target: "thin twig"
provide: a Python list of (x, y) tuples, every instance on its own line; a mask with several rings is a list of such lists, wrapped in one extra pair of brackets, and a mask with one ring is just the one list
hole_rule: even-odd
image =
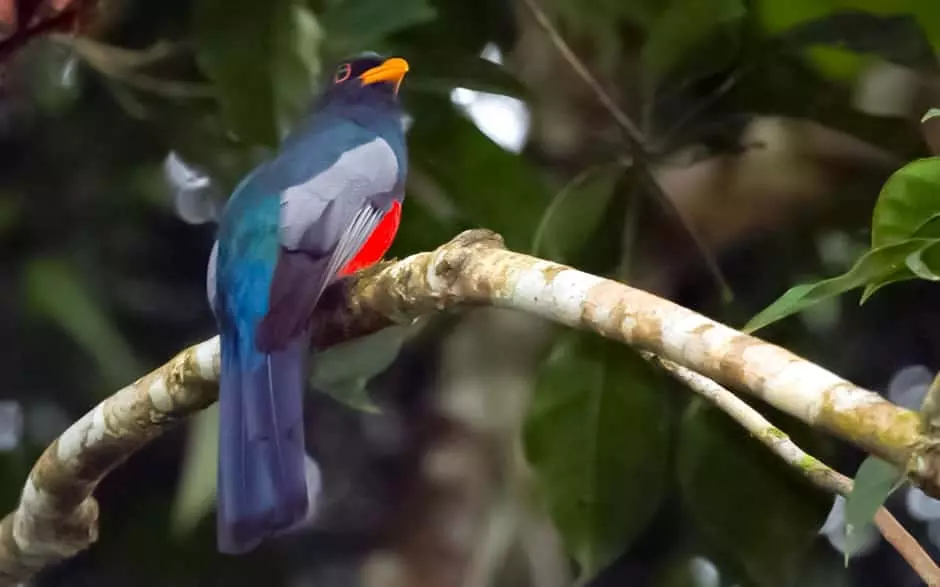
[(159, 78), (141, 71), (145, 67), (151, 66), (171, 56), (179, 50), (178, 46), (163, 41), (155, 43), (149, 48), (139, 51), (113, 46), (82, 37), (55, 36), (55, 39), (69, 48), (93, 68), (105, 76), (132, 87), (169, 98), (212, 98), (212, 89), (207, 83)]
[(899, 553), (928, 587), (937, 587), (940, 583), (940, 570), (930, 556), (891, 513), (886, 508), (882, 507), (876, 512), (874, 519), (875, 524), (884, 537)]
[(107, 61), (116, 68), (123, 69), (135, 69), (153, 66), (182, 52), (185, 47), (183, 43), (174, 43), (164, 40), (156, 41), (148, 47), (138, 50), (107, 44), (88, 37), (76, 37), (58, 34), (52, 34), (52, 39), (68, 47), (92, 61), (99, 62)]
[[(645, 358), (660, 365), (692, 390), (705, 398), (726, 413), (775, 454), (817, 486), (832, 493), (847, 496), (851, 493), (854, 483), (852, 479), (834, 470), (803, 450), (784, 433), (753, 408), (730, 391), (712, 380), (671, 361), (661, 359), (648, 352), (642, 354)], [(886, 508), (881, 507), (876, 514), (874, 521), (880, 532), (928, 586), (940, 585), (940, 569), (914, 537), (906, 530)]]
[(663, 134), (654, 149), (658, 150), (669, 147), (681, 131), (721, 97), (729, 92), (740, 80), (743, 74), (742, 70), (737, 70), (730, 75), (711, 93), (691, 106), (688, 111), (678, 118)]
[(639, 129), (622, 110), (604, 89), (600, 83), (577, 56), (555, 28), (548, 16), (541, 8), (536, 0), (523, 0), (538, 23), (550, 39), (555, 47), (575, 72), (592, 91), (618, 124), (625, 132), (634, 150), (645, 151), (645, 138)]
[(715, 258), (699, 233), (682, 211), (666, 194), (652, 172), (652, 162), (646, 144), (646, 139), (637, 126), (604, 89), (600, 83), (590, 72), (586, 65), (581, 61), (556, 29), (547, 15), (538, 4), (538, 0), (523, 0), (535, 19), (564, 59), (575, 72), (594, 93), (597, 98), (625, 133), (629, 149), (636, 165), (641, 181), (667, 209), (672, 212), (692, 239), (703, 258), (709, 271), (715, 280), (725, 300), (730, 299), (731, 290)]

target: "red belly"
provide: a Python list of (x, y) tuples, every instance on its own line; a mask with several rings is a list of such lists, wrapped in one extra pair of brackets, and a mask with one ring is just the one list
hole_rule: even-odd
[(385, 215), (367, 240), (352, 259), (339, 273), (339, 277), (343, 277), (375, 263), (381, 259), (391, 246), (400, 224), (401, 210), (401, 202), (395, 201), (390, 209)]

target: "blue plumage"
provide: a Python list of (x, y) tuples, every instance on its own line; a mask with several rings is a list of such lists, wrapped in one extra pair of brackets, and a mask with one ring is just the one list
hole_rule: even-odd
[(392, 206), (403, 199), (407, 157), (396, 90), (408, 66), (401, 59), (383, 60), (371, 54), (341, 65), (314, 113), (287, 138), (277, 156), (255, 169), (236, 189), (222, 214), (217, 241), (209, 260), (208, 295), (219, 326), (221, 339), (220, 438), (217, 508), (218, 543), (220, 551), (233, 554), (252, 550), (265, 539), (295, 526), (308, 513), (303, 424), (303, 396), (309, 352), (309, 318), (323, 290), (354, 257)]

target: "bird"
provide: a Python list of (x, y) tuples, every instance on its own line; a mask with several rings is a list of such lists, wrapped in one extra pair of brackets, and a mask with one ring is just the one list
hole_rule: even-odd
[(240, 180), (223, 208), (207, 267), (207, 297), (220, 333), (221, 366), (219, 398), (220, 422), (216, 504), (217, 549), (222, 553), (236, 555), (251, 551), (270, 538), (289, 531), (305, 519), (316, 496), (308, 496), (303, 420), (303, 397), (310, 358), (311, 316), (323, 291), (333, 281), (379, 261), (388, 250), (399, 227), (408, 166), (403, 111), (398, 92), (409, 67), (407, 60), (365, 51), (338, 64), (309, 113), (286, 136), (275, 153)]

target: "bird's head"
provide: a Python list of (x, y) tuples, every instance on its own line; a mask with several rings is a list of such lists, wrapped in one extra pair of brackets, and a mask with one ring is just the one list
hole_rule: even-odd
[(401, 84), (409, 68), (407, 61), (399, 57), (386, 58), (376, 53), (366, 52), (355, 56), (342, 62), (333, 70), (331, 78), (325, 90), (325, 98), (330, 101), (337, 100), (348, 103), (396, 101)]

